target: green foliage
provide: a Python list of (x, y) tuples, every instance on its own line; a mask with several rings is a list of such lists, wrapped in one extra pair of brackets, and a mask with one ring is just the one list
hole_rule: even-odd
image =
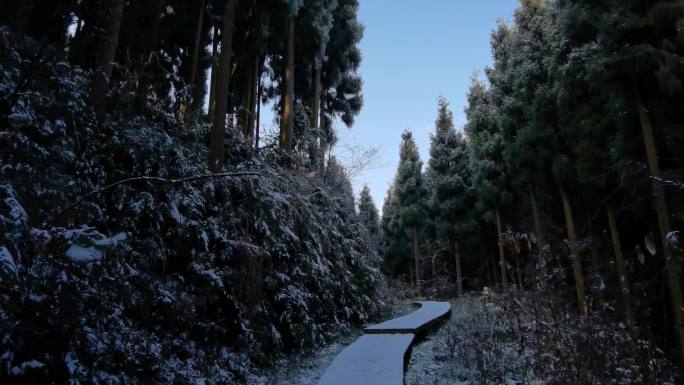
[(390, 274), (407, 273), (412, 259), (412, 250), (410, 246), (416, 231), (421, 231), (426, 222), (427, 200), (427, 191), (422, 171), (422, 163), (416, 144), (410, 131), (405, 131), (402, 135), (402, 141), (400, 149), (400, 160), (391, 192), (383, 207), (383, 227), (386, 247), (384, 255), (385, 267)]
[(472, 188), (472, 178), (467, 144), (462, 133), (455, 131), (452, 114), (448, 107), (448, 103), (444, 98), (440, 98), (435, 133), (431, 138), (430, 156), (427, 175), (429, 182), (430, 191), (429, 208), (433, 218), (437, 236), (446, 250), (451, 250), (455, 242), (462, 242), (471, 236), (476, 224), (473, 216), (474, 196)]
[[(247, 144), (231, 129), (225, 148), (229, 170), (250, 173), (241, 177), (208, 177), (177, 183), (149, 180), (104, 187), (127, 178), (145, 176), (172, 179), (209, 174), (205, 161), (208, 124), (191, 119), (188, 130), (165, 109), (150, 118), (130, 114), (127, 108), (111, 108), (101, 127), (94, 120), (87, 100), (90, 72), (61, 61), (32, 40), (19, 39), (0, 27), (0, 40), (8, 43), (0, 56), (0, 101), (23, 86), (16, 103), (0, 113), (7, 130), (0, 129), (0, 348), (0, 376), (12, 382), (47, 383), (191, 383), (201, 379), (209, 384), (242, 383), (256, 364), (265, 364), (278, 353), (315, 347), (329, 341), (337, 328), (364, 324), (382, 312), (375, 298), (384, 281), (378, 269), (379, 262), (356, 217), (351, 186), (342, 166), (331, 160), (327, 177), (313, 177), (280, 166), (274, 153), (265, 149), (260, 159), (250, 158)], [(32, 72), (28, 82), (22, 82), (29, 64)], [(40, 62), (31, 60), (39, 53), (45, 55)], [(41, 363), (26, 368), (24, 362)], [(64, 210), (80, 198), (80, 204)]]
[(503, 160), (503, 135), (496, 119), (497, 108), (494, 104), (497, 90), (493, 88), (488, 89), (485, 84), (474, 76), (472, 80), (468, 96), (468, 105), (465, 110), (468, 121), (465, 127), (465, 131), (468, 138), (470, 161), (473, 172), (473, 183), (477, 200), (477, 206), (480, 211), (486, 213), (510, 202), (511, 196), (507, 189), (508, 181)]
[(365, 184), (359, 196), (358, 211), (358, 217), (361, 224), (365, 230), (365, 235), (367, 238), (370, 245), (374, 248), (376, 252), (380, 251), (381, 234), (380, 227), (379, 217), (377, 209), (370, 193), (370, 188)]

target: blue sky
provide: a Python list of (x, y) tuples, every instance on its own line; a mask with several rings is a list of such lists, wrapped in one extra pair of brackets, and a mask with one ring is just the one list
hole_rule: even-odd
[(452, 0), (361, 0), (360, 18), (365, 27), (364, 38), (361, 43), (363, 58), (361, 73), (364, 80), (364, 107), (351, 131), (338, 122), (338, 133), (343, 142), (364, 147), (376, 147), (380, 150), (376, 167), (354, 178), (353, 183), (357, 194), (366, 182), (379, 209), (398, 165), (401, 133), (408, 128), (413, 132), (425, 164), (429, 158), (429, 136), (434, 130), (438, 96), (442, 95), (449, 101), (454, 114), (456, 127), (460, 129), (466, 120), (463, 112), (466, 102), (466, 94), (473, 71), (479, 71), (491, 63), (490, 44), (490, 31), (496, 27), (497, 19), (511, 20), (519, 0), (486, 0), (474, 1)]
[[(352, 129), (348, 129), (339, 121), (336, 126), (340, 140), (336, 153), (343, 163), (350, 161), (348, 148), (376, 148), (380, 151), (373, 167), (352, 179), (356, 195), (367, 183), (379, 210), (398, 165), (401, 133), (406, 129), (411, 130), (420, 149), (423, 162), (427, 163), (429, 151), (429, 136), (434, 130), (438, 96), (443, 96), (449, 101), (454, 114), (456, 127), (460, 129), (466, 120), (463, 111), (470, 79), (474, 71), (480, 71), (491, 63), (490, 34), (499, 19), (511, 20), (519, 0), (485, 0), (475, 1), (453, 0), (360, 0), (360, 18), (365, 27), (365, 33), (361, 45), (363, 60), (360, 72), (364, 81), (364, 107)], [(266, 107), (262, 119), (262, 127), (268, 130), (273, 118), (270, 107)]]

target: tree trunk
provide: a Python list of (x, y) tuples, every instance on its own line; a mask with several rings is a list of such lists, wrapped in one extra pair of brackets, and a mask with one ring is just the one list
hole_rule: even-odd
[[(313, 75), (314, 83), (313, 92), (312, 111), (310, 120), (313, 130), (319, 137), (319, 145), (320, 147), (321, 136), (320, 125), (319, 121), (321, 98), (321, 72), (322, 72), (320, 64), (316, 64), (314, 71), (314, 77)], [(322, 161), (322, 157), (319, 156), (317, 160), (319, 168)]]
[(537, 239), (537, 243), (539, 255), (541, 258), (543, 255), (543, 251), (545, 244), (543, 236), (541, 229), (541, 223), (539, 211), (537, 205), (536, 196), (535, 198), (534, 190), (531, 185), (529, 185), (530, 197), (532, 207), (533, 211), (533, 215), (535, 230), (535, 234)]
[(215, 105), (216, 85), (218, 77), (217, 74), (218, 49), (219, 31), (218, 25), (214, 21), (212, 43), (211, 68), (210, 91), (209, 97), (208, 108), (208, 115), (210, 123), (214, 122)]
[(489, 247), (488, 249), (488, 256), (489, 254), (488, 261), (489, 267), (491, 270), (492, 277), (493, 281), (493, 287), (495, 288), (500, 280), (497, 274), (496, 263), (496, 258), (493, 252)]
[(461, 266), (461, 262), (460, 249), (457, 241), (452, 242), (452, 247), (455, 260), (456, 268), (456, 273), (457, 293), (460, 298), (463, 294), (462, 273)]
[(282, 97), (280, 131), (280, 148), (290, 152), (292, 146), (292, 129), (294, 117), (294, 113), (293, 109), (294, 103), (294, 66), (295, 44), (295, 16), (289, 15), (287, 22), (287, 31), (288, 36), (285, 57), (285, 70), (283, 76)]
[(631, 298), (625, 262), (622, 251), (616, 219), (616, 215), (612, 206), (608, 203), (607, 208), (607, 213), (616, 262), (621, 288), (622, 298), (624, 309), (625, 320), (629, 321), (633, 320), (631, 305)]
[(314, 75), (313, 79), (314, 81), (313, 98), (312, 104), (311, 123), (312, 128), (317, 131), (319, 127), (319, 111), (320, 107), (321, 85), (321, 65), (317, 64), (314, 71)]
[(224, 155), (224, 147), (226, 123), (226, 117), (231, 76), (232, 46), (236, 0), (226, 0), (224, 11), (223, 20), (221, 49), (217, 79), (215, 114), (213, 128), (211, 134), (209, 152), (209, 169), (213, 172), (219, 172), (223, 169)]
[(90, 103), (94, 108), (97, 120), (102, 121), (107, 109), (107, 93), (112, 73), (114, 60), (119, 38), (120, 28), (125, 0), (108, 0), (102, 25), (103, 31), (99, 45), (97, 60), (98, 66), (93, 75), (91, 82)]
[(249, 112), (248, 114), (249, 118), (247, 124), (247, 134), (246, 136), (251, 143), (254, 136), (256, 123), (257, 112), (259, 101), (259, 83), (261, 75), (260, 70), (261, 54), (260, 52), (256, 54), (255, 53), (252, 71), (251, 86), (252, 93), (250, 99)]
[(572, 264), (579, 310), (581, 315), (587, 315), (587, 310), (586, 297), (583, 273), (582, 270), (579, 249), (577, 243), (571, 204), (563, 187), (560, 183), (559, 188), (562, 200), (566, 224), (568, 238), (573, 259)]
[(246, 72), (244, 78), (244, 94), (242, 98), (242, 104), (240, 112), (240, 119), (243, 137), (251, 144), (251, 135), (249, 131), (249, 121), (253, 116), (251, 113), (251, 108), (254, 91), (253, 86), (254, 68), (251, 62), (250, 65), (246, 66)]
[(517, 286), (519, 290), (522, 290), (524, 285), (523, 286), (522, 272), (520, 262), (520, 257), (518, 252), (514, 253), (516, 269), (516, 272)]
[(420, 260), (419, 253), (418, 230), (414, 226), (413, 243), (414, 252), (415, 270), (415, 281), (417, 293), (420, 297), (421, 290), (420, 285)]
[(491, 260), (489, 256), (487, 256), (484, 268), (485, 268), (485, 273), (487, 276), (487, 280), (489, 288), (490, 287), (494, 287), (495, 285), (494, 280), (492, 275), (491, 264)]
[(501, 272), (501, 280), (503, 289), (505, 289), (507, 285), (507, 267), (505, 259), (504, 250), (504, 244), (501, 238), (502, 231), (502, 227), (500, 213), (498, 206), (495, 210), (496, 221), (497, 231), (497, 240), (499, 252), (499, 260)]
[(152, 17), (152, 26), (150, 32), (150, 37), (142, 59), (148, 63), (141, 63), (142, 67), (141, 68), (142, 73), (139, 74), (140, 81), (136, 89), (136, 93), (134, 99), (134, 107), (137, 113), (144, 114), (147, 109), (147, 103), (148, 87), (154, 83), (155, 76), (151, 69), (155, 67), (155, 65), (151, 63), (156, 60), (152, 58), (152, 53), (156, 51), (157, 45), (157, 35), (158, 37), (162, 8), (162, 0), (156, 0)]
[(199, 54), (204, 48), (201, 44), (202, 31), (205, 9), (205, 0), (200, 0), (200, 4), (198, 10), (197, 24), (195, 34), (192, 55), (190, 81), (190, 85), (193, 91), (192, 95), (193, 97), (191, 108), (188, 108), (188, 116), (190, 115), (190, 111), (196, 109), (200, 101), (194, 99), (198, 96), (196, 84), (197, 80), (198, 65), (199, 59)]
[(259, 64), (259, 71), (258, 69), (259, 76), (257, 85), (256, 100), (256, 113), (255, 126), (256, 124), (255, 131), (255, 150), (258, 154), (259, 148), (260, 134), (260, 130), (261, 100), (262, 85), (261, 82), (261, 75), (263, 67), (263, 59), (260, 59)]
[[(588, 224), (588, 229), (592, 239), (590, 250), (591, 256), (592, 269), (592, 273), (594, 276), (594, 280), (599, 280), (599, 286), (603, 281), (601, 273), (599, 261), (598, 238), (594, 235), (593, 226), (590, 220)], [(601, 287), (599, 287), (596, 296), (596, 300), (600, 306), (602, 304), (606, 301)]]
[[(681, 286), (681, 274), (682, 264), (677, 258), (673, 258), (672, 251), (669, 246), (666, 238), (671, 230), (669, 215), (664, 188), (658, 180), (653, 180), (652, 185), (655, 201), (662, 246), (665, 259), (665, 264), (672, 309), (674, 314), (680, 352), (680, 362), (684, 362), (684, 304)], [(637, 106), (641, 125), (650, 173), (652, 177), (660, 178), (660, 166), (651, 122), (648, 110), (639, 102)]]
[[(326, 161), (325, 157), (327, 150), (327, 146), (328, 146), (326, 133), (324, 131), (326, 128), (325, 105), (325, 94), (321, 90), (319, 105), (319, 118), (318, 122), (319, 130), (319, 143), (320, 169), (322, 172), (325, 168)], [(323, 85), (321, 85), (321, 89), (324, 89)]]

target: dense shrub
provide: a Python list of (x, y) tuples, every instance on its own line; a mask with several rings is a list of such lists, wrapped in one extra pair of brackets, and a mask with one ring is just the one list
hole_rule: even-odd
[(138, 117), (122, 107), (126, 89), (113, 97), (112, 113), (99, 125), (86, 102), (90, 73), (59, 60), (34, 41), (19, 41), (4, 29), (0, 31), (0, 98), (3, 102), (0, 130), (0, 372), (3, 383), (60, 382), (81, 383), (227, 383), (240, 381), (254, 364), (266, 362), (274, 353), (321, 344), (331, 336), (330, 331), (342, 325), (361, 324), (381, 313), (383, 303), (374, 299), (385, 283), (378, 269), (379, 261), (362, 236), (355, 215), (324, 179), (281, 167), (276, 153), (256, 156), (231, 132), (225, 147), (231, 176), (198, 178), (181, 184), (160, 180), (139, 180), (103, 188), (130, 177), (151, 176), (168, 179), (205, 175), (207, 126), (200, 119), (184, 126), (169, 113), (159, 109)]

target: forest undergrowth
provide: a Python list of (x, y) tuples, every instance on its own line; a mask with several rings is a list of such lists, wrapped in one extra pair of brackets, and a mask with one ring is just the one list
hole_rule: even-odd
[(18, 39), (4, 27), (0, 31), (0, 93), (2, 104), (0, 140), (0, 359), (4, 383), (100, 383), (115, 384), (162, 383), (243, 383), (256, 367), (268, 365), (283, 352), (316, 348), (336, 338), (338, 329), (359, 326), (384, 314), (386, 306), (380, 295), (386, 288), (377, 253), (369, 247), (348, 196), (341, 194), (340, 183), (349, 183), (341, 174), (308, 173), (281, 165), (289, 161), (268, 145), (256, 157), (233, 129), (226, 143), (226, 174), (211, 177), (206, 165), (209, 125), (196, 117), (187, 124), (158, 101), (146, 116), (137, 116), (129, 108), (133, 92), (124, 88), (112, 90), (110, 112), (102, 123), (98, 123), (87, 101), (91, 72), (69, 64), (36, 40)]
[(480, 293), (472, 293), (452, 301), (452, 315), (443, 327), (430, 334), (413, 348), (406, 378), (408, 384), (528, 384), (532, 385), (563, 384), (678, 384), (678, 370), (655, 345), (641, 335), (639, 329), (620, 322), (613, 322), (599, 315), (579, 316), (570, 305), (543, 290), (496, 292), (486, 288)]

